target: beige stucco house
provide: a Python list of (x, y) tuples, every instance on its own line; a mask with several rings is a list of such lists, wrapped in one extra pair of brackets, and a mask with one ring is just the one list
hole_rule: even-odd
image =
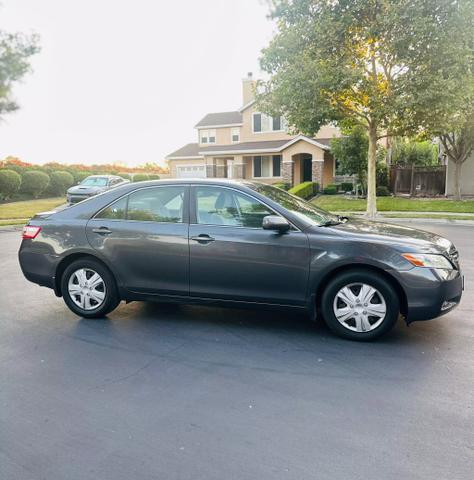
[(169, 154), (166, 158), (170, 166), (171, 177), (182, 178), (193, 178), (197, 177), (251, 179), (269, 183), (286, 182), (293, 185), (306, 181), (318, 182), (322, 186), (333, 183), (335, 171), (335, 160), (329, 152), (330, 139), (341, 134), (335, 126), (324, 126), (313, 139), (303, 135), (289, 135), (284, 118), (265, 115), (257, 110), (254, 97), (255, 83), (250, 73), (242, 82), (243, 106), (237, 111), (210, 113), (196, 124), (198, 142), (188, 144)]

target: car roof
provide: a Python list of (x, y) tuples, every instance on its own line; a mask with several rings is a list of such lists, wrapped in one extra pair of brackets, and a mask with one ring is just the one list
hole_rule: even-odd
[(208, 179), (198, 178), (188, 178), (184, 179), (175, 178), (171, 179), (166, 179), (142, 181), (133, 185), (148, 186), (167, 184), (187, 185), (192, 184), (216, 185), (233, 186), (239, 185), (243, 186), (262, 183), (246, 180), (238, 180), (222, 178), (221, 179), (217, 178)]
[(105, 175), (93, 174), (95, 175), (90, 175), (87, 177), (85, 178), (115, 178), (118, 176), (114, 175), (104, 174)]

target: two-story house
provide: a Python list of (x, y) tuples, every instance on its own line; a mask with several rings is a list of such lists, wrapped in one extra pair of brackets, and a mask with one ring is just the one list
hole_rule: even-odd
[(271, 117), (256, 110), (254, 94), (256, 83), (250, 72), (242, 81), (243, 99), (243, 106), (236, 111), (209, 113), (196, 124), (198, 135), (198, 142), (188, 144), (168, 155), (166, 159), (169, 163), (171, 176), (179, 178), (222, 178), (251, 179), (269, 183), (283, 182), (295, 185), (304, 181), (316, 181), (322, 186), (333, 183), (335, 171), (335, 161), (329, 150), (330, 139), (340, 135), (339, 128), (332, 126), (323, 126), (314, 138), (302, 135), (289, 135), (284, 117)]

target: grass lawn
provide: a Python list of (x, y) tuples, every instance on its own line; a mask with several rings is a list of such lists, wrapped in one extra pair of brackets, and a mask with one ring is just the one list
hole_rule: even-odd
[[(386, 197), (379, 197), (377, 200), (377, 209), (381, 212), (385, 211), (428, 212), (444, 212), (467, 213), (474, 213), (474, 200), (457, 201), (444, 199), (417, 199)], [(313, 200), (314, 204), (326, 210), (338, 212), (365, 211), (366, 207), (366, 200), (349, 198), (339, 195), (322, 195)]]
[(0, 203), (0, 225), (9, 225), (26, 223), (26, 221), (37, 213), (50, 210), (66, 202), (64, 197), (55, 197), (51, 198), (42, 199)]

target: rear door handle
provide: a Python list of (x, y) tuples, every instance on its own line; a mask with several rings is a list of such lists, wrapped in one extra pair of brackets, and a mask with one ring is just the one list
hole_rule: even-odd
[(200, 234), (199, 236), (195, 236), (191, 237), (191, 239), (200, 243), (208, 243), (216, 240), (212, 237), (206, 234)]
[(98, 228), (93, 228), (92, 230), (94, 233), (103, 234), (103, 235), (112, 233), (112, 231), (106, 227), (100, 227)]

